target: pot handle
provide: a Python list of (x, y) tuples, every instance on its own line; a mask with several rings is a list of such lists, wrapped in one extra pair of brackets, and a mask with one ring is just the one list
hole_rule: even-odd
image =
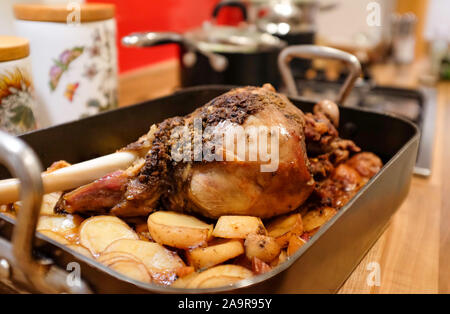
[(297, 88), (291, 71), (288, 63), (294, 58), (304, 58), (313, 59), (318, 58), (338, 60), (342, 61), (349, 67), (350, 71), (349, 75), (345, 81), (339, 93), (336, 103), (342, 105), (352, 89), (356, 80), (361, 74), (361, 66), (357, 58), (351, 54), (337, 49), (323, 46), (313, 45), (300, 45), (296, 46), (291, 46), (282, 50), (278, 58), (278, 65), (283, 80), (287, 88), (288, 94), (294, 96), (298, 96)]
[(121, 41), (124, 46), (129, 47), (148, 47), (161, 45), (173, 43), (181, 44), (185, 43), (182, 35), (174, 32), (136, 32), (138, 33), (133, 33), (123, 37)]
[(225, 7), (235, 7), (240, 9), (244, 20), (247, 21), (247, 15), (248, 17), (246, 5), (240, 1), (233, 1), (229, 0), (231, 1), (222, 1), (220, 2), (214, 7), (212, 15), (213, 19), (217, 18), (221, 10)]
[(14, 264), (26, 278), (38, 291), (46, 293), (76, 292), (81, 294), (89, 290), (82, 282), (82, 286), (78, 288), (72, 288), (67, 285), (66, 280), (67, 274), (66, 272), (47, 263), (41, 263), (33, 256), (33, 245), (42, 201), (43, 191), (43, 185), (41, 177), (42, 167), (38, 158), (32, 149), (24, 142), (18, 138), (10, 135), (4, 132), (0, 131), (0, 162), (6, 166), (13, 176), (18, 177), (20, 184), (20, 190), (21, 208), (18, 214), (12, 237), (12, 252), (14, 259)]
[[(215, 71), (220, 72), (224, 71), (228, 66), (228, 61), (226, 57), (216, 53), (206, 51), (202, 49), (194, 42), (180, 34), (172, 32), (142, 32), (140, 33), (133, 33), (122, 38), (122, 44), (127, 47), (150, 47), (172, 43), (176, 43), (187, 48), (191, 52), (187, 54), (190, 59), (189, 61), (183, 61), (189, 63), (185, 65), (189, 67), (194, 66), (196, 59), (194, 52), (196, 51), (208, 58), (211, 66)], [(184, 59), (188, 60), (188, 58)]]

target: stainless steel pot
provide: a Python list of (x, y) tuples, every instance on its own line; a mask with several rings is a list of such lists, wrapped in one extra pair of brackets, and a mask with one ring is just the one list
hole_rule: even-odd
[[(283, 37), (290, 35), (303, 33), (316, 32), (316, 20), (318, 12), (323, 12), (334, 9), (338, 5), (334, 2), (324, 3), (317, 0), (248, 0), (250, 13), (249, 15), (250, 22), (256, 25), (260, 30), (274, 35)], [(294, 43), (289, 42), (289, 44), (298, 44)]]
[(259, 85), (269, 82), (278, 87), (280, 80), (279, 73), (277, 67), (277, 58), (280, 50), (287, 45), (278, 38), (269, 34), (258, 31), (255, 26), (244, 23), (237, 27), (216, 25), (215, 20), (221, 9), (227, 6), (237, 6), (243, 11), (243, 17), (247, 16), (245, 6), (238, 2), (234, 3), (221, 3), (214, 9), (212, 21), (205, 22), (202, 27), (182, 34), (177, 33), (157, 32), (135, 33), (125, 36), (122, 40), (123, 45), (130, 47), (150, 47), (163, 44), (172, 43), (177, 43), (180, 47), (181, 81), (183, 87), (210, 84), (254, 85)]
[[(259, 30), (275, 36), (286, 42), (289, 46), (296, 45), (305, 45), (314, 44), (316, 40), (317, 26), (317, 15), (321, 12), (332, 10), (336, 6), (335, 2), (324, 3), (317, 0), (248, 0), (249, 19), (252, 24), (256, 26)], [(308, 69), (312, 66), (309, 60), (300, 58), (293, 61), (291, 65), (294, 77), (303, 77)]]

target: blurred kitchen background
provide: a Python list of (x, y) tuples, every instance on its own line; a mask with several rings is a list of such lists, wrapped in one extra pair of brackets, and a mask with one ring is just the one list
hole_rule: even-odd
[[(283, 91), (283, 83), (270, 75), (277, 75), (276, 58), (259, 57), (268, 51), (280, 52), (276, 48), (284, 47), (278, 40), (285, 41), (284, 45), (303, 44), (317, 44), (330, 46), (352, 53), (357, 56), (363, 67), (363, 74), (344, 106), (355, 106), (396, 113), (417, 123), (422, 128), (422, 142), (415, 173), (426, 176), (430, 174), (436, 112), (436, 83), (450, 79), (450, 57), (449, 53), (450, 29), (450, 0), (320, 0), (244, 0), (240, 1), (198, 0), (126, 0), (71, 1), (87, 4), (92, 2), (114, 4), (117, 29), (119, 107), (129, 105), (171, 93), (179, 88), (203, 83), (258, 84), (263, 81), (269, 81)], [(300, 95), (312, 99), (335, 98), (349, 71), (340, 63), (321, 60), (294, 60), (291, 65)], [(66, 4), (70, 1), (54, 0), (1, 0), (0, 5), (0, 31), (2, 35), (15, 35), (13, 5), (27, 3)], [(149, 47), (133, 47), (143, 38), (129, 37), (126, 45), (122, 44), (124, 36), (143, 31), (170, 33), (170, 38), (159, 38), (154, 34), (144, 38), (154, 42), (141, 44)], [(229, 53), (229, 48), (238, 49), (242, 55), (251, 55), (250, 59), (235, 60)], [(248, 67), (247, 73), (235, 71), (224, 78), (224, 68), (243, 68), (241, 63)], [(197, 67), (207, 67), (196, 72), (188, 72)], [(258, 42), (257, 48), (248, 44)], [(232, 26), (221, 29), (216, 26)], [(236, 37), (240, 42), (232, 42)], [(218, 10), (219, 3), (224, 5)], [(254, 63), (255, 69), (250, 70)]]
[[(416, 59), (429, 56), (435, 43), (447, 43), (450, 39), (450, 21), (448, 17), (450, 10), (450, 1), (444, 0), (324, 0), (318, 1), (324, 9), (314, 13), (314, 19), (311, 23), (316, 27), (315, 42), (346, 49), (356, 52), (363, 62), (370, 58), (386, 60), (385, 55), (379, 53), (380, 46), (385, 47), (392, 44), (392, 15), (396, 13), (401, 14), (412, 12), (417, 18), (417, 24), (414, 30)], [(211, 12), (219, 0), (166, 0), (162, 1), (154, 0), (129, 0), (125, 1), (117, 0), (77, 0), (73, 1), (61, 0), (1, 0), (0, 5), (0, 30), (3, 35), (14, 34), (12, 5), (18, 3), (66, 4), (70, 2), (87, 3), (91, 2), (102, 3), (110, 3), (116, 5), (116, 18), (118, 26), (119, 65), (120, 73), (125, 73), (164, 61), (175, 59), (178, 52), (176, 45), (162, 46), (146, 50), (126, 48), (119, 44), (120, 38), (132, 32), (147, 30), (184, 32), (199, 26), (206, 21), (211, 19)], [(218, 18), (218, 23), (236, 25), (243, 20), (239, 9), (231, 7), (222, 10)], [(241, 0), (248, 6), (266, 5), (274, 7), (278, 4), (291, 4), (301, 7), (301, 3), (317, 1), (305, 0)], [(381, 16), (380, 26), (372, 26), (367, 23), (370, 3), (375, 3), (379, 4)], [(300, 16), (302, 11), (296, 11)], [(277, 6), (283, 10), (283, 6)], [(261, 15), (265, 13), (263, 9)]]

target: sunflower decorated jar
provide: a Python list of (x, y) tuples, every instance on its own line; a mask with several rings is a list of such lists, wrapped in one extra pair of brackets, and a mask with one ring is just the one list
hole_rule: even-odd
[(16, 18), (15, 27), (17, 34), (29, 39), (31, 50), (31, 61), (37, 99), (45, 111), (40, 120), (45, 127), (78, 119), (117, 107), (117, 60), (115, 10), (114, 5), (102, 4), (80, 4), (71, 1), (68, 5), (52, 5), (22, 4), (14, 6), (14, 13)]
[(37, 124), (35, 115), (36, 109), (36, 103), (34, 97), (29, 56), (29, 43), (27, 39), (10, 36), (0, 36), (0, 129), (14, 135), (19, 135), (37, 128)]

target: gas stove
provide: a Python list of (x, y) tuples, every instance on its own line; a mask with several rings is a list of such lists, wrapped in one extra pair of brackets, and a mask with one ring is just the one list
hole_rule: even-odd
[[(414, 171), (416, 175), (427, 176), (431, 174), (432, 153), (434, 134), (434, 130), (436, 114), (436, 91), (432, 88), (422, 87), (418, 89), (406, 89), (394, 87), (375, 85), (362, 80), (356, 84), (348, 98), (346, 100), (344, 106), (364, 108), (376, 111), (392, 113), (403, 117), (415, 123), (421, 129), (421, 137), (418, 155)], [(314, 80), (296, 79), (299, 95), (312, 100), (320, 100), (326, 98), (335, 100), (342, 85), (341, 81)]]

